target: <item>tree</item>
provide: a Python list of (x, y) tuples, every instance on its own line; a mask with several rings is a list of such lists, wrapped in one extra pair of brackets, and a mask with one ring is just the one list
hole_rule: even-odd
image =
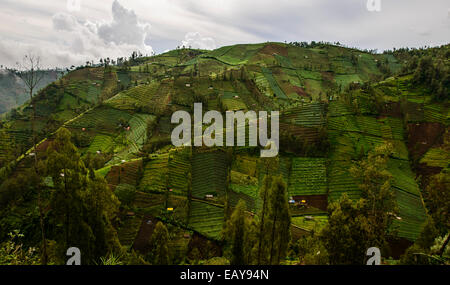
[(250, 237), (247, 231), (251, 230), (248, 218), (245, 217), (246, 206), (244, 200), (239, 200), (239, 201), (230, 218), (226, 222), (225, 227), (222, 233), (223, 238), (227, 244), (227, 250), (231, 265), (243, 265), (250, 263), (249, 257), (252, 256), (247, 253), (252, 249), (247, 247), (246, 238)]
[(108, 187), (104, 179), (96, 176), (91, 169), (89, 174), (76, 148), (71, 141), (71, 133), (66, 129), (62, 128), (56, 135), (55, 140), (51, 143), (47, 152), (46, 175), (52, 177), (54, 188), (51, 195), (50, 205), (53, 219), (56, 225), (56, 229), (54, 234), (59, 246), (58, 251), (64, 257), (66, 249), (73, 246), (80, 248), (83, 253), (83, 264), (94, 263), (107, 253), (113, 251), (118, 244), (117, 236), (110, 223), (118, 209), (119, 202)]
[(2, 244), (0, 244), (0, 265), (39, 265), (39, 256), (37, 253), (36, 249), (31, 247), (27, 249), (25, 249), (22, 243), (16, 242), (25, 236), (16, 230), (8, 234), (9, 239)]
[[(449, 233), (450, 225), (450, 195), (449, 191), (450, 179), (448, 174), (444, 171), (431, 177), (429, 185), (426, 187), (425, 196), (427, 205), (430, 211), (430, 214), (435, 222), (437, 227), (439, 230), (441, 235)], [(440, 251), (441, 257), (445, 249), (448, 244), (450, 239), (450, 235), (449, 234)]]
[(290, 240), (290, 228), (291, 220), (289, 211), (287, 187), (281, 176), (276, 176), (273, 180), (269, 193), (268, 222), (271, 226), (270, 233), (270, 239), (269, 264), (279, 264), (281, 260), (285, 258)]
[(377, 146), (374, 150), (370, 151), (367, 158), (362, 160), (350, 169), (350, 173), (360, 182), (359, 187), (361, 189), (363, 202), (361, 204), (366, 207), (362, 213), (368, 220), (372, 246), (383, 248), (387, 243), (386, 238), (390, 233), (392, 222), (396, 216), (397, 210), (396, 201), (391, 186), (392, 176), (387, 169), (388, 165), (389, 157), (392, 153), (393, 149), (392, 145), (389, 143), (383, 145)]
[(330, 204), (328, 208), (328, 223), (321, 231), (319, 235), (321, 240), (329, 255), (329, 261), (331, 265), (346, 264), (364, 264), (365, 252), (369, 246), (368, 238), (369, 232), (369, 225), (367, 219), (364, 214), (365, 210), (364, 200), (359, 200), (358, 202), (354, 202), (344, 193), (339, 200)]
[[(36, 133), (35, 123), (36, 115), (36, 102), (33, 101), (33, 94), (39, 83), (43, 79), (44, 73), (41, 69), (41, 64), (40, 57), (30, 53), (30, 54), (24, 56), (22, 64), (18, 66), (18, 70), (17, 75), (21, 78), (25, 85), (29, 94), (30, 98), (30, 103), (32, 106), (32, 116), (31, 120), (32, 124), (32, 135), (34, 154), (34, 167), (36, 172), (38, 172), (37, 162), (38, 164), (37, 155), (38, 155), (36, 147), (37, 142)], [(43, 215), (43, 211), (42, 206), (43, 202), (41, 199), (40, 186), (38, 192), (38, 205), (40, 213), (41, 234), (43, 241), (43, 264), (47, 263), (46, 241), (44, 227)]]
[(259, 190), (259, 195), (262, 201), (262, 207), (259, 214), (260, 218), (259, 225), (258, 241), (257, 260), (258, 265), (267, 263), (268, 255), (267, 253), (268, 247), (264, 244), (267, 243), (266, 234), (266, 222), (265, 220), (268, 207), (269, 191), (272, 181), (272, 176), (268, 174), (270, 174), (277, 168), (278, 164), (278, 159), (270, 158), (263, 158), (264, 172), (263, 187)]
[(30, 103), (33, 107), (32, 118), (33, 148), (34, 146), (35, 160), (35, 165), (37, 164), (36, 139), (35, 121), (36, 113), (36, 105), (33, 101), (33, 94), (37, 86), (44, 76), (44, 72), (41, 70), (41, 66), (40, 57), (30, 53), (30, 54), (24, 56), (22, 64), (18, 66), (18, 70), (17, 75), (21, 78), (25, 85), (29, 94), (30, 98)]
[(156, 226), (151, 239), (150, 244), (152, 247), (151, 256), (152, 254), (152, 264), (157, 265), (169, 265), (169, 250), (168, 246), (169, 238), (169, 234), (167, 228), (163, 223), (159, 221)]

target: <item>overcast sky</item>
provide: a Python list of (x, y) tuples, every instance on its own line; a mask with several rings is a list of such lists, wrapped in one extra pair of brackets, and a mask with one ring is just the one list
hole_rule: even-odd
[(143, 54), (160, 53), (184, 44), (196, 48), (213, 49), (225, 45), (271, 41), (338, 41), (349, 46), (381, 50), (407, 46), (411, 47), (432, 46), (450, 43), (450, 0), (372, 0), (368, 9), (367, 0), (184, 0), (14, 0), (0, 0), (0, 65), (13, 66), (29, 51), (39, 54), (46, 65), (50, 67), (82, 64), (88, 60), (98, 61), (102, 57), (116, 58), (122, 56), (129, 56), (133, 50), (140, 50)]

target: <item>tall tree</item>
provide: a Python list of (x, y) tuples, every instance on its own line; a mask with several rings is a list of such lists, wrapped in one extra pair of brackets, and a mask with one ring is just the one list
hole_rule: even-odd
[(114, 246), (118, 244), (117, 236), (110, 223), (118, 209), (119, 202), (108, 187), (103, 179), (96, 177), (92, 170), (89, 176), (88, 171), (80, 157), (76, 147), (72, 144), (70, 132), (62, 127), (58, 132), (54, 141), (50, 144), (47, 155), (47, 175), (52, 177), (54, 187), (50, 203), (53, 220), (61, 227), (61, 231), (56, 230), (55, 236), (59, 244), (60, 252), (63, 256), (68, 247), (77, 246), (83, 253), (83, 264), (97, 262), (102, 255), (112, 251)]
[(169, 234), (166, 226), (162, 222), (158, 222), (152, 235), (150, 243), (152, 247), (152, 252), (151, 250), (152, 258), (152, 264), (157, 265), (168, 265), (170, 257), (169, 256), (169, 249), (168, 245), (169, 239)]
[[(450, 189), (450, 179), (448, 174), (445, 170), (440, 173), (432, 177), (429, 184), (426, 189), (425, 193), (426, 203), (430, 211), (430, 213), (439, 230), (441, 235), (449, 233), (450, 229), (450, 191), (447, 189)], [(445, 240), (441, 249), (439, 253), (442, 256), (450, 240), (450, 233)]]
[[(25, 85), (28, 93), (30, 97), (30, 103), (32, 106), (32, 116), (31, 120), (32, 126), (32, 136), (34, 156), (34, 167), (36, 172), (38, 172), (37, 148), (36, 150), (37, 139), (35, 123), (36, 117), (36, 102), (33, 101), (33, 95), (38, 85), (44, 76), (44, 72), (42, 70), (40, 57), (31, 53), (26, 55), (25, 55), (22, 61), (22, 64), (19, 64), (18, 69), (17, 75), (21, 78)], [(47, 259), (46, 240), (44, 226), (43, 213), (44, 209), (42, 207), (43, 203), (42, 198), (41, 187), (39, 187), (38, 192), (38, 204), (40, 215), (41, 234), (42, 238), (43, 245), (42, 250), (43, 248), (43, 264), (47, 264)]]
[(320, 238), (329, 255), (329, 262), (333, 265), (348, 264), (364, 264), (365, 252), (369, 245), (368, 238), (369, 234), (369, 225), (367, 219), (364, 214), (366, 205), (362, 199), (357, 202), (353, 202), (345, 193), (341, 196), (339, 201), (333, 202), (328, 206), (328, 223), (320, 233)]
[(364, 200), (365, 210), (364, 214), (368, 220), (372, 246), (383, 248), (387, 243), (386, 239), (392, 229), (391, 225), (398, 212), (395, 197), (391, 187), (392, 176), (388, 170), (388, 166), (389, 158), (393, 151), (393, 145), (388, 143), (376, 147), (368, 153), (368, 156), (350, 169), (351, 174), (360, 182), (359, 187), (362, 192), (362, 199)]
[(279, 264), (281, 260), (285, 258), (290, 240), (290, 228), (291, 220), (289, 211), (287, 187), (281, 176), (276, 176), (273, 180), (270, 190), (269, 197), (269, 213), (268, 218), (271, 224), (270, 235), (270, 253), (269, 264)]
[(232, 265), (244, 265), (250, 263), (248, 253), (252, 249), (245, 246), (249, 245), (245, 243), (246, 239), (250, 237), (247, 233), (248, 230), (250, 230), (248, 218), (247, 219), (245, 215), (246, 207), (244, 200), (240, 200), (237, 205), (230, 217), (227, 221), (222, 235), (227, 244), (227, 249)]
[(37, 164), (36, 141), (35, 119), (36, 119), (36, 105), (33, 101), (33, 94), (36, 90), (37, 86), (44, 76), (44, 72), (42, 70), (40, 57), (30, 53), (24, 56), (22, 63), (18, 66), (18, 70), (17, 75), (21, 78), (25, 85), (29, 94), (30, 98), (30, 103), (33, 109), (32, 114), (32, 120), (31, 118), (32, 125), (33, 145), (35, 156), (35, 165)]
[(271, 174), (278, 168), (278, 158), (263, 158), (262, 161), (263, 167), (263, 171), (262, 175), (264, 175), (262, 186), (259, 192), (260, 199), (262, 200), (262, 206), (260, 210), (259, 217), (259, 227), (258, 240), (257, 247), (258, 245), (257, 256), (257, 264), (266, 264), (268, 261), (267, 246), (264, 244), (267, 243), (266, 234), (266, 215), (268, 207), (269, 195), (269, 190), (272, 183), (272, 178)]

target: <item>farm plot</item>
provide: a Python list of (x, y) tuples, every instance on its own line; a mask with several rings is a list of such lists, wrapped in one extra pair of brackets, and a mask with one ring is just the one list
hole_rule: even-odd
[(279, 86), (270, 69), (262, 67), (262, 71), (268, 82), (276, 97), (282, 99), (288, 99), (288, 98), (284, 93)]
[(347, 193), (350, 198), (355, 200), (361, 198), (361, 192), (358, 186), (358, 181), (354, 178), (352, 176), (349, 171), (352, 165), (350, 161), (331, 161), (330, 169), (328, 178), (329, 184), (329, 195), (328, 197), (330, 202), (338, 200), (343, 193)]
[(394, 187), (410, 194), (420, 196), (420, 190), (415, 180), (415, 176), (411, 169), (408, 161), (406, 161), (395, 159), (390, 159), (388, 163), (388, 171), (391, 173), (393, 178), (391, 183), (393, 187)]
[(169, 160), (168, 164), (169, 170), (169, 186), (172, 190), (174, 194), (177, 194), (186, 196), (188, 191), (187, 186), (188, 188), (189, 178), (188, 174), (191, 172), (190, 166), (191, 168), (189, 153), (188, 149), (177, 149), (175, 150), (171, 150), (169, 156)]
[(132, 246), (136, 237), (138, 232), (141, 225), (142, 219), (137, 217), (130, 217), (125, 220), (118, 230), (118, 237), (121, 244), (125, 246)]
[(238, 94), (233, 92), (225, 91), (223, 95), (219, 97), (221, 102), (224, 109), (228, 111), (247, 110), (247, 107)]
[(312, 215), (291, 217), (291, 221), (294, 225), (299, 227), (310, 231), (313, 230), (318, 231), (324, 227), (328, 221), (328, 217), (327, 214), (310, 214)]
[(136, 208), (147, 208), (156, 206), (161, 205), (164, 203), (165, 199), (165, 195), (161, 194), (150, 193), (146, 193), (138, 191), (136, 191), (135, 198), (133, 204)]
[(308, 127), (319, 127), (325, 124), (324, 105), (320, 103), (309, 103), (297, 108), (291, 109), (283, 114), (283, 121), (292, 123), (296, 125)]
[(110, 170), (106, 176), (106, 179), (110, 185), (128, 184), (129, 185), (136, 186), (141, 173), (143, 169), (142, 160), (140, 159), (135, 161), (127, 162), (122, 164), (111, 166)]
[(380, 123), (378, 122), (376, 118), (367, 116), (356, 116), (356, 120), (358, 127), (362, 133), (363, 133), (374, 136), (381, 136), (381, 132)]
[(431, 148), (423, 157), (420, 161), (420, 162), (432, 167), (439, 167), (444, 168), (449, 167), (450, 157), (450, 153), (444, 149), (442, 148)]
[(127, 134), (127, 139), (131, 142), (134, 147), (135, 153), (139, 150), (147, 140), (147, 127), (150, 123), (156, 119), (156, 117), (152, 115), (144, 114), (135, 114), (128, 123), (130, 127), (130, 131)]
[(94, 131), (99, 132), (103, 131), (110, 132), (114, 132), (119, 126), (121, 121), (129, 121), (132, 117), (132, 115), (124, 111), (106, 107), (100, 107), (83, 114), (79, 117), (68, 123), (67, 125), (69, 128), (80, 129), (84, 128), (89, 131)]
[(440, 104), (431, 104), (429, 105), (425, 105), (424, 110), (424, 119), (429, 122), (436, 122), (448, 125), (450, 121), (449, 118), (449, 109)]
[(332, 130), (336, 130), (354, 132), (359, 132), (360, 130), (357, 123), (356, 116), (350, 115), (344, 115), (346, 116), (341, 116), (329, 117), (328, 120), (328, 129)]
[(270, 85), (268, 81), (264, 75), (260, 73), (255, 73), (255, 77), (254, 80), (257, 87), (259, 91), (263, 94), (268, 97), (272, 97), (273, 93), (273, 92)]
[(258, 162), (258, 158), (256, 157), (244, 155), (236, 155), (233, 162), (232, 169), (233, 170), (240, 173), (248, 175), (252, 177), (256, 177), (256, 167)]
[(386, 117), (387, 118), (382, 118), (378, 119), (378, 121), (383, 124), (380, 126), (380, 130), (383, 138), (390, 139), (403, 140), (404, 138), (404, 130), (403, 123), (402, 119), (398, 118)]
[(149, 85), (140, 85), (127, 90), (120, 93), (116, 95), (110, 99), (106, 101), (107, 104), (113, 106), (114, 108), (126, 110), (131, 110), (136, 108), (136, 106), (145, 106), (152, 105), (158, 102), (161, 97), (158, 91), (160, 84), (157, 82), (153, 82)]
[(257, 199), (254, 198), (241, 192), (238, 192), (230, 191), (228, 195), (228, 199), (229, 204), (233, 207), (236, 207), (240, 200), (244, 201), (246, 206), (246, 210), (251, 211), (256, 211), (256, 203)]
[(113, 146), (113, 144), (114, 138), (109, 135), (100, 134), (96, 134), (94, 138), (87, 151), (88, 152), (93, 153), (100, 152), (105, 153), (109, 151), (110, 151)]
[(303, 158), (297, 157), (292, 159), (292, 165), (291, 174), (289, 180), (289, 185), (288, 189), (291, 196), (304, 195), (326, 195), (327, 193), (326, 162), (324, 158)]
[(231, 170), (231, 189), (237, 193), (242, 193), (250, 197), (255, 198), (257, 197), (258, 191), (258, 180), (254, 177), (235, 171)]
[(328, 108), (328, 116), (332, 117), (349, 115), (353, 115), (355, 113), (351, 111), (350, 111), (349, 107), (343, 102), (335, 100), (334, 100), (330, 102)]
[(228, 171), (227, 172), (226, 156), (224, 152), (216, 151), (218, 152), (212, 152), (194, 153), (192, 161), (192, 193), (193, 197), (202, 199), (209, 194), (216, 196), (225, 193), (226, 182)]
[(139, 186), (140, 191), (145, 192), (151, 192), (164, 193), (167, 191), (168, 173), (168, 160), (169, 154), (167, 153), (158, 155), (154, 155), (149, 162), (147, 162), (144, 168), (144, 173)]
[(401, 190), (396, 189), (395, 194), (399, 211), (398, 216), (399, 218), (394, 220), (393, 228), (398, 230), (398, 237), (402, 237), (412, 241), (416, 240), (422, 230), (427, 217), (423, 202), (420, 195), (414, 195)]
[(330, 159), (335, 160), (348, 160), (356, 156), (357, 154), (356, 142), (360, 136), (356, 133), (351, 133), (329, 130), (328, 134), (331, 145), (331, 150)]
[(222, 228), (224, 216), (224, 209), (220, 207), (214, 206), (206, 203), (195, 201), (191, 201), (191, 211), (188, 226), (201, 234), (206, 236), (210, 238), (218, 239), (220, 235)]

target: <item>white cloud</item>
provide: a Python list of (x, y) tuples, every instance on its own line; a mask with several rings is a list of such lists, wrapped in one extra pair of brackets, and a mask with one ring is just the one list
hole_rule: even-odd
[(150, 25), (146, 23), (140, 23), (134, 11), (125, 8), (116, 0), (112, 3), (112, 12), (113, 18), (112, 22), (99, 25), (98, 30), (98, 35), (107, 43), (123, 44), (140, 45), (144, 44), (144, 40), (149, 32), (150, 28)]
[(182, 40), (181, 46), (187, 47), (191, 47), (197, 49), (203, 49), (212, 50), (217, 48), (216, 43), (214, 39), (210, 37), (206, 37), (202, 36), (199, 32), (190, 32), (185, 35), (185, 36), (184, 40)]
[(159, 52), (184, 44), (202, 48), (212, 48), (225, 45), (271, 41), (337, 41), (350, 46), (380, 50), (403, 46), (416, 47), (449, 43), (450, 23), (448, 0), (423, 1), (419, 0), (382, 0), (382, 12), (372, 13), (366, 10), (367, 0), (279, 0), (275, 2), (271, 0), (165, 0), (152, 1), (130, 0), (118, 2), (114, 0), (90, 1), (82, 1), (81, 11), (68, 11), (65, 0), (0, 0), (0, 64), (9, 65), (22, 58), (24, 49), (38, 50), (43, 56), (43, 61), (51, 65), (65, 66), (83, 63), (88, 60), (97, 60), (101, 57), (116, 57), (128, 56), (134, 49), (149, 54), (154, 49)]
[[(143, 41), (149, 36), (150, 24), (139, 21), (134, 11), (126, 9), (116, 0), (112, 4), (112, 21), (96, 20), (93, 21), (82, 18), (82, 14), (62, 12), (54, 13), (51, 19), (51, 26), (46, 36), (54, 38), (52, 40), (38, 41), (31, 39), (27, 41), (22, 41), (10, 38), (3, 40), (0, 44), (0, 57), (1, 63), (10, 66), (14, 66), (16, 61), (20, 61), (23, 55), (31, 51), (35, 54), (40, 55), (43, 63), (48, 67), (77, 65), (94, 60), (96, 63), (100, 58), (104, 58), (108, 57), (114, 59), (118, 57), (127, 57), (134, 51), (139, 51), (145, 54), (151, 54), (153, 51), (152, 47)], [(15, 59), (13, 63), (11, 59)]]

